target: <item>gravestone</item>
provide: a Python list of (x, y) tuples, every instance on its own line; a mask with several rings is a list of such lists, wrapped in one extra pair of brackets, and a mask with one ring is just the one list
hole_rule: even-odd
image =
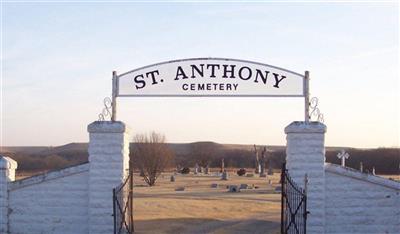
[(231, 192), (240, 192), (240, 190), (237, 185), (229, 185), (228, 191)]
[(348, 153), (347, 154), (343, 148), (341, 151), (341, 152), (338, 153), (337, 156), (340, 160), (341, 158), (341, 166), (344, 167), (345, 167), (345, 160), (349, 158), (350, 155)]
[(185, 187), (179, 187), (175, 188), (175, 191), (184, 191), (185, 189)]
[(273, 171), (271, 160), (269, 160), (268, 165), (268, 173), (266, 174), (270, 175), (273, 175), (274, 174)]
[(265, 170), (266, 156), (266, 152), (267, 150), (265, 146), (261, 152), (261, 156), (259, 160), (260, 172), (260, 177), (266, 177)]
[(239, 189), (248, 189), (248, 185), (246, 184), (241, 184)]
[(222, 174), (221, 179), (222, 180), (228, 180), (228, 174), (225, 170)]
[(204, 169), (204, 174), (209, 174), (209, 166), (207, 165)]
[(222, 174), (225, 170), (224, 158), (222, 158), (221, 163), (221, 167), (220, 171)]
[(180, 172), (182, 169), (181, 165), (178, 164), (176, 167), (176, 172)]
[(260, 167), (258, 155), (258, 151), (256, 146), (254, 143), (254, 147), (255, 161), (255, 174), (258, 174), (260, 171)]
[(170, 180), (170, 182), (175, 182), (175, 176), (173, 175), (171, 175)]

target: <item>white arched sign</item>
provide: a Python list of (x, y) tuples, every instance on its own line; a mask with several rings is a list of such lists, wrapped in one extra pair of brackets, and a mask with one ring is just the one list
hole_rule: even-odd
[(220, 58), (192, 58), (188, 59), (176, 60), (154, 64), (136, 69), (119, 75), (113, 71), (112, 115), (112, 120), (115, 120), (116, 112), (116, 98), (119, 97), (305, 97), (305, 118), (307, 122), (309, 118), (308, 111), (309, 102), (308, 91), (308, 83), (309, 77), (308, 72), (301, 74), (285, 69), (261, 63), (243, 60)]

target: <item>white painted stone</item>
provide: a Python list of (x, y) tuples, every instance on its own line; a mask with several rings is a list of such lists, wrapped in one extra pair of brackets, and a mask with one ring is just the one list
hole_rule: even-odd
[(12, 159), (8, 157), (6, 157), (0, 156), (0, 233), (7, 233), (9, 230), (8, 214), (9, 206), (9, 195), (8, 191), (9, 183), (15, 180), (15, 171), (17, 167), (17, 162)]
[(94, 122), (88, 126), (89, 136), (89, 163), (84, 164), (46, 173), (21, 180), (13, 181), (15, 177), (16, 162), (10, 158), (0, 157), (0, 233), (20, 234), (29, 232), (35, 234), (44, 233), (54, 234), (65, 233), (84, 234), (91, 233), (106, 234), (113, 232), (112, 203), (112, 189), (119, 185), (126, 178), (129, 167), (129, 136), (127, 128), (122, 122)]
[(324, 233), (325, 229), (325, 207), (325, 178), (324, 163), (325, 159), (324, 136), (327, 127), (322, 123), (316, 122), (304, 123), (306, 122), (294, 122), (285, 128), (285, 132), (287, 135), (286, 162), (286, 166), (292, 179), (300, 186), (304, 188), (304, 180), (306, 173), (308, 177), (307, 204), (307, 210), (310, 212), (307, 221), (307, 233), (314, 233), (319, 234)]
[(376, 176), (366, 174), (354, 169), (341, 167), (337, 165), (325, 163), (326, 195), (326, 204), (325, 217), (328, 222), (326, 222), (325, 233), (400, 233), (400, 183)]
[(29, 232), (34, 234), (47, 233), (78, 233), (88, 233), (88, 180), (89, 164), (83, 164), (76, 166), (12, 182), (9, 187), (10, 201), (9, 221), (10, 233), (15, 234), (20, 234)]
[(89, 221), (89, 234), (107, 234), (113, 232), (113, 217), (112, 190), (123, 182), (127, 176), (129, 165), (129, 142), (130, 138), (129, 131), (125, 124), (121, 122), (97, 121), (88, 126), (89, 136), (90, 139), (88, 153), (89, 151), (89, 163), (90, 167), (89, 174), (89, 195), (88, 193), (89, 207), (88, 213)]

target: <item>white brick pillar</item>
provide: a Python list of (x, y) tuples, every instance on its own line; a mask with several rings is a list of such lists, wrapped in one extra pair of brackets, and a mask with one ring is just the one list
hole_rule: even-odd
[(9, 182), (14, 181), (15, 179), (15, 171), (17, 167), (17, 162), (12, 159), (8, 157), (6, 157), (0, 156), (0, 233), (8, 233), (8, 218), (9, 200), (8, 193), (9, 195), (8, 188)]
[(326, 127), (324, 124), (317, 122), (312, 122), (308, 123), (295, 121), (285, 128), (285, 133), (287, 134), (286, 161), (287, 168), (290, 175), (296, 183), (302, 187), (304, 187), (304, 177), (306, 173), (308, 175), (307, 202), (307, 210), (310, 212), (307, 221), (307, 233), (314, 233), (319, 234), (324, 233), (325, 225), (325, 174), (324, 167), (325, 157), (324, 136), (326, 131)]
[(128, 174), (129, 164), (129, 142), (130, 138), (128, 129), (126, 125), (119, 121), (114, 122), (108, 121), (97, 121), (92, 123), (88, 126), (89, 138), (89, 186), (89, 206), (88, 210), (89, 218), (89, 234), (106, 234), (113, 233), (113, 201), (112, 190), (124, 181)]

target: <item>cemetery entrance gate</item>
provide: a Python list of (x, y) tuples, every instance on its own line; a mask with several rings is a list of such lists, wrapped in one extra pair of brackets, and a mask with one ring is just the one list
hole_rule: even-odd
[(113, 189), (113, 210), (114, 234), (131, 234), (134, 232), (133, 211), (133, 170), (130, 170), (129, 175), (122, 184)]
[[(304, 98), (304, 114), (305, 122), (309, 123), (310, 115), (316, 115), (319, 121), (323, 122), (323, 117), (317, 106), (319, 101), (315, 98), (309, 99), (309, 71), (302, 74), (267, 64), (237, 59), (217, 58), (193, 58), (169, 61), (146, 66), (120, 74), (113, 72), (112, 83), (112, 97), (104, 100), (105, 107), (98, 119), (103, 122), (109, 116), (112, 121), (116, 121), (117, 111), (117, 97), (299, 97)], [(306, 227), (306, 196), (305, 191), (295, 184), (290, 178), (285, 168), (282, 172), (282, 233), (305, 233)], [(114, 233), (130, 233), (134, 232), (132, 214), (132, 193), (133, 183), (131, 173), (124, 183), (113, 190), (114, 218)]]
[(307, 210), (307, 176), (305, 176), (305, 184), (304, 189), (295, 183), (290, 176), (286, 167), (285, 162), (282, 167), (281, 176), (281, 234), (306, 234), (306, 224), (308, 211)]

